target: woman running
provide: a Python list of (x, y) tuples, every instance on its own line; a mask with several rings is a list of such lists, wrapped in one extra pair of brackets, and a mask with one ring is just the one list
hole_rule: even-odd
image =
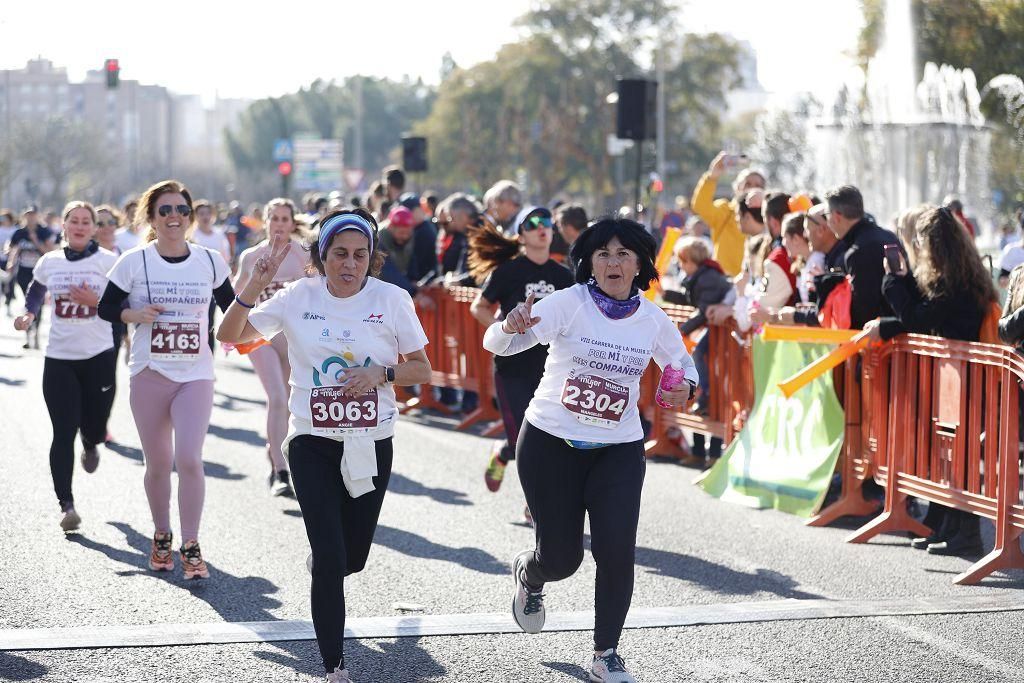
[[(289, 472), (281, 447), (288, 430), (289, 368), (288, 345), (285, 335), (279, 334), (269, 341), (258, 339), (250, 344), (236, 347), (240, 352), (250, 349), (247, 354), (267, 395), (267, 453), (271, 471), (268, 478), (269, 491), (275, 496), (294, 496)], [(306, 269), (308, 262), (300, 243), (308, 234), (295, 220), (295, 205), (290, 199), (276, 198), (267, 203), (264, 212), (264, 220), (269, 232), (267, 239), (243, 252), (240, 258), (238, 272), (234, 287), (239, 292), (244, 290), (257, 260), (269, 252), (271, 239), (276, 235), (280, 244), (293, 243), (271, 282), (257, 297), (257, 303), (263, 303), (288, 284), (307, 275)]]
[[(553, 231), (551, 214), (546, 208), (529, 206), (520, 211), (514, 222), (517, 237), (510, 238), (489, 227), (476, 231), (470, 239), (470, 272), (478, 282), (486, 282), (470, 308), (474, 317), (487, 328), (495, 322), (495, 306), (500, 306), (502, 320), (532, 294), (536, 300), (573, 285), (573, 277), (567, 269), (550, 258)], [(541, 380), (547, 355), (547, 346), (537, 345), (519, 354), (495, 357), (495, 387), (507, 439), (495, 444), (484, 478), (489, 491), (497, 491), (502, 483), (506, 466), (515, 456), (516, 441), (527, 407)]]
[[(29, 206), (22, 214), (22, 225), (9, 237), (9, 247), (7, 268), (13, 275), (13, 280), (21, 289), (27, 300), (27, 290), (33, 279), (33, 270), (36, 264), (43, 255), (57, 248), (56, 244), (58, 236), (54, 231), (37, 221), (38, 212), (34, 206)], [(26, 331), (26, 339), (23, 349), (33, 348), (39, 350), (39, 337), (42, 309), (40, 309), (31, 326)]]
[(63, 209), (64, 248), (46, 253), (35, 263), (32, 280), (26, 293), (26, 312), (14, 320), (15, 329), (26, 331), (38, 316), (47, 294), (51, 295), (52, 319), (45, 355), (42, 383), (43, 394), (53, 429), (49, 458), (54, 488), (62, 514), (60, 525), (65, 532), (78, 529), (82, 520), (75, 507), (72, 489), (75, 435), (80, 433), (83, 449), (80, 462), (87, 473), (95, 472), (99, 462), (98, 444), (104, 442), (115, 393), (115, 358), (110, 324), (96, 316), (99, 298), (107, 283), (106, 274), (116, 261), (115, 254), (100, 247), (94, 239), (97, 227), (95, 211), (90, 204), (74, 200)]
[(514, 583), (513, 616), (525, 633), (540, 633), (545, 617), (542, 591), (546, 583), (572, 576), (583, 561), (584, 517), (590, 517), (593, 556), (597, 564), (594, 651), (589, 667), (590, 680), (614, 683), (635, 683), (616, 650), (633, 591), (635, 546), (645, 462), (643, 435), (637, 404), (640, 380), (652, 357), (662, 369), (670, 364), (683, 371), (685, 379), (661, 395), (669, 405), (686, 405), (692, 398), (699, 377), (678, 331), (665, 312), (638, 293), (659, 277), (654, 265), (656, 244), (642, 225), (627, 219), (602, 218), (581, 234), (571, 251), (577, 285), (549, 295), (535, 305), (533, 294), (502, 321), (490, 325), (483, 345), (498, 356), (520, 353), (538, 344), (550, 344), (547, 363), (538, 390), (530, 403), (517, 445), (518, 472), (536, 528), (536, 546), (517, 555), (513, 562)]
[(367, 211), (357, 209), (330, 212), (321, 222), (318, 239), (310, 244), (310, 262), (320, 276), (294, 281), (256, 308), (257, 297), (267, 289), (294, 246), (279, 236), (272, 236), (270, 248), (256, 260), (246, 285), (227, 312), (217, 334), (220, 342), (237, 343), (283, 334), (287, 340), (290, 364), (290, 429), (284, 443), (312, 553), (311, 616), (329, 683), (351, 683), (343, 654), (345, 615), (344, 577), (364, 569), (392, 467), (392, 437), (397, 414), (394, 387), (424, 384), (430, 380), (430, 367), (424, 349), (427, 340), (407, 291), (376, 279), (384, 257), (377, 249), (375, 221)]
[(224, 311), (234, 298), (227, 264), (219, 253), (187, 242), (193, 220), (192, 197), (179, 181), (169, 180), (152, 185), (140, 199), (137, 218), (150, 226), (142, 244), (123, 253), (109, 273), (110, 281), (100, 303), (100, 316), (111, 322), (120, 321), (134, 325), (129, 362), (131, 407), (145, 455), (145, 488), (155, 528), (148, 567), (155, 571), (170, 571), (174, 567), (170, 521), (171, 471), (178, 472), (178, 502), (183, 543), (180, 550), (184, 579), (210, 577), (197, 540), (205, 493), (202, 449), (212, 409), (214, 373), (212, 353), (206, 341), (208, 305), (212, 297)]

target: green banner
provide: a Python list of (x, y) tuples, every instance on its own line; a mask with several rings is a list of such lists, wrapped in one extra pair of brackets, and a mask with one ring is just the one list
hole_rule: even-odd
[(844, 431), (844, 412), (835, 395), (831, 372), (825, 373), (787, 400), (776, 385), (832, 350), (826, 345), (785, 342), (765, 342), (755, 336), (753, 351), (755, 382), (755, 405), (746, 424), (716, 465), (697, 482), (706, 492), (723, 500), (758, 508), (771, 508), (808, 518), (818, 509), (827, 491), (843, 441)]

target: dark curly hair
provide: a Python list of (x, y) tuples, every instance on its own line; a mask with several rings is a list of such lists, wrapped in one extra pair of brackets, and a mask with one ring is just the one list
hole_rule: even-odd
[(313, 229), (305, 247), (310, 253), (309, 263), (306, 270), (310, 274), (325, 275), (325, 268), (319, 250), (318, 240), (320, 226), (332, 217), (343, 215), (356, 215), (366, 220), (373, 227), (373, 238), (374, 250), (370, 257), (368, 276), (378, 277), (386, 259), (386, 253), (379, 248), (379, 242), (377, 238), (378, 224), (371, 214), (361, 207), (333, 210), (314, 224)]
[(652, 282), (659, 277), (655, 265), (657, 243), (642, 225), (632, 220), (610, 216), (602, 216), (595, 220), (580, 235), (571, 250), (570, 258), (575, 268), (575, 279), (577, 283), (586, 283), (592, 276), (592, 256), (598, 250), (607, 246), (612, 239), (617, 237), (623, 246), (637, 254), (640, 271), (634, 278), (633, 285), (642, 290), (647, 290)]

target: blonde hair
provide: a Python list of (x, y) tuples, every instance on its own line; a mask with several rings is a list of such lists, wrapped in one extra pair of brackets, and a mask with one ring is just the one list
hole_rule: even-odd
[(145, 223), (149, 226), (143, 241), (147, 243), (157, 239), (157, 233), (150, 222), (156, 213), (158, 199), (165, 194), (181, 194), (184, 198), (191, 211), (187, 220), (189, 225), (185, 235), (186, 240), (190, 239), (195, 223), (195, 214), (192, 197), (185, 185), (179, 181), (171, 179), (158, 182), (148, 188), (139, 200), (136, 211), (134, 223), (139, 224)]
[(66, 221), (73, 210), (80, 208), (86, 209), (90, 214), (94, 224), (96, 221), (96, 209), (88, 202), (78, 200), (74, 200), (67, 203), (64, 207), (62, 214), (62, 220)]
[(710, 250), (704, 240), (698, 237), (692, 236), (684, 236), (679, 239), (674, 246), (674, 251), (678, 259), (684, 257), (686, 260), (699, 265), (710, 258)]
[(927, 204), (921, 204), (904, 211), (896, 219), (896, 233), (898, 238), (907, 252), (910, 269), (916, 268), (918, 256), (917, 226), (923, 214), (928, 211), (937, 208), (933, 205)]

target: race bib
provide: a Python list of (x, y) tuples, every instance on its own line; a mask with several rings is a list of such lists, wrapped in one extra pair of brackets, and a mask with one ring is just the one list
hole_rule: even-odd
[(76, 303), (69, 297), (65, 295), (59, 295), (55, 297), (54, 304), (55, 316), (65, 322), (75, 324), (88, 323), (97, 316), (97, 309), (89, 306)]
[(150, 359), (164, 361), (194, 361), (198, 359), (202, 341), (200, 331), (200, 323), (184, 322), (154, 322), (152, 325), (150, 351)]
[(378, 393), (376, 388), (356, 396), (345, 396), (343, 387), (315, 387), (310, 390), (310, 410), (313, 435), (340, 435), (349, 430), (373, 428), (378, 426)]
[(590, 375), (581, 375), (568, 378), (565, 382), (561, 398), (562, 405), (576, 416), (581, 423), (609, 429), (617, 426), (629, 400), (629, 388), (598, 376)]

